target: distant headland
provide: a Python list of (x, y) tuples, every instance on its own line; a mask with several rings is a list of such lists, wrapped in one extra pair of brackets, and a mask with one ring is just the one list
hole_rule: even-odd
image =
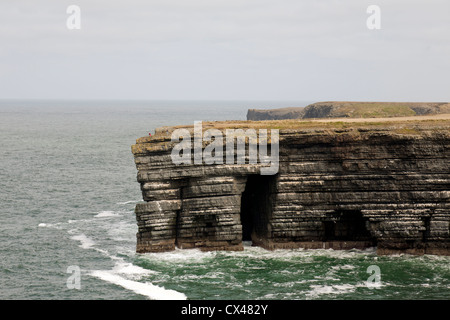
[(444, 102), (352, 102), (329, 101), (314, 103), (304, 107), (295, 107), (272, 109), (249, 109), (247, 115), (247, 120), (259, 121), (266, 120), (299, 119), (328, 118), (368, 118), (401, 117), (444, 114), (450, 114), (450, 103)]

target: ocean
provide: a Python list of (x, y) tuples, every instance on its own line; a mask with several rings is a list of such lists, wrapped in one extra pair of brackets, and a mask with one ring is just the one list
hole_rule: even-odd
[[(131, 148), (137, 138), (147, 135), (157, 127), (170, 125), (191, 124), (199, 120), (245, 120), (248, 108), (266, 108), (304, 106), (313, 101), (29, 101), (0, 101), (0, 300), (113, 300), (172, 299), (218, 300), (227, 299), (276, 300), (315, 300), (450, 299), (450, 257), (428, 255), (420, 256), (405, 255), (377, 256), (374, 248), (363, 250), (281, 250), (269, 251), (247, 244), (242, 252), (202, 252), (198, 250), (177, 250), (165, 253), (135, 254), (137, 227), (133, 208), (142, 199)], [(379, 278), (374, 282), (371, 266), (379, 268)]]

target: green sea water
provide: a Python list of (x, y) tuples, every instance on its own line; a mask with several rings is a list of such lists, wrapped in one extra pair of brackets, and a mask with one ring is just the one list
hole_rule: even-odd
[[(376, 256), (374, 248), (363, 250), (283, 250), (269, 251), (247, 244), (243, 252), (201, 252), (197, 250), (177, 250), (167, 253), (135, 254), (137, 227), (133, 209), (141, 199), (140, 187), (136, 180), (136, 170), (130, 148), (137, 138), (146, 135), (161, 125), (192, 124), (198, 120), (245, 120), (247, 108), (286, 107), (308, 104), (305, 102), (269, 102), (117, 101), (0, 101), (0, 299), (131, 299), (342, 299), (450, 299), (450, 257), (398, 255), (394, 256)], [(380, 280), (376, 287), (368, 287), (368, 267), (376, 265), (380, 271)]]

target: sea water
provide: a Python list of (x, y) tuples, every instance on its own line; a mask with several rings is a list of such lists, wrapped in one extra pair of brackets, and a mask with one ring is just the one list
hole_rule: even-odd
[[(0, 299), (290, 299), (450, 299), (450, 257), (398, 255), (392, 256), (376, 256), (374, 248), (363, 250), (283, 250), (269, 251), (246, 244), (243, 252), (202, 252), (198, 250), (176, 250), (172, 252), (140, 254), (135, 253), (137, 227), (134, 212), (135, 205), (143, 199), (136, 178), (136, 170), (130, 147), (137, 138), (153, 133), (156, 127), (183, 124), (193, 125), (194, 121), (225, 120), (245, 120), (247, 109), (304, 106), (310, 102), (205, 101), (0, 101)], [(376, 287), (368, 287), (369, 266), (379, 266), (381, 280)]]

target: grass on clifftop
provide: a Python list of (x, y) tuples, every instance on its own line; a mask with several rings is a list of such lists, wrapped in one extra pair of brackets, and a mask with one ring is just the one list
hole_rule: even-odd
[(344, 101), (330, 101), (328, 102), (318, 102), (305, 107), (305, 116), (302, 118), (314, 118), (316, 114), (318, 118), (325, 118), (341, 117), (358, 118), (401, 117), (421, 115), (429, 115), (450, 113), (450, 104), (445, 102), (439, 103), (402, 102), (366, 102)]
[(398, 104), (376, 103), (361, 103), (357, 104), (353, 103), (343, 103), (339, 108), (339, 112), (347, 115), (352, 118), (367, 118), (390, 117), (394, 117), (415, 116), (416, 112), (407, 105)]
[[(333, 130), (336, 134), (341, 130), (346, 132), (356, 130), (376, 130), (389, 131), (395, 134), (412, 135), (419, 135), (424, 131), (437, 131), (450, 133), (450, 114), (443, 114), (431, 116), (420, 116), (389, 118), (355, 119), (348, 118), (344, 119), (300, 120), (302, 119), (280, 120), (254, 121), (243, 121), (239, 120), (202, 122), (202, 127), (203, 131), (214, 128), (224, 132), (228, 129), (253, 129), (257, 130), (262, 129), (277, 129), (281, 131), (311, 130), (317, 132), (329, 133)], [(137, 139), (137, 143), (143, 143), (153, 141), (158, 141), (162, 142), (170, 139), (172, 132), (177, 129), (186, 128), (192, 133), (194, 125), (178, 125), (180, 126), (163, 127), (155, 129), (155, 135), (142, 137)]]
[[(203, 122), (203, 129), (216, 128), (220, 130), (225, 130), (229, 128), (244, 129), (268, 129), (291, 130), (314, 129), (340, 129), (363, 128), (377, 128), (381, 127), (402, 129), (401, 133), (413, 133), (419, 127), (441, 127), (450, 128), (450, 115), (442, 115), (435, 117), (431, 116), (425, 117), (414, 117), (415, 119), (409, 117), (405, 118), (375, 119), (362, 119), (344, 120), (340, 121), (326, 120), (300, 120), (295, 119), (289, 120), (246, 121), (229, 121)], [(181, 127), (188, 127), (186, 126), (178, 126)]]

